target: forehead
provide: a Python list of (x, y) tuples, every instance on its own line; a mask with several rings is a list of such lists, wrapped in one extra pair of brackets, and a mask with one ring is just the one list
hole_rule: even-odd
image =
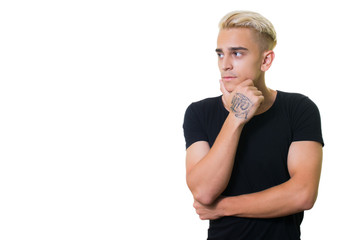
[(249, 28), (232, 28), (230, 29), (223, 29), (219, 31), (219, 33), (217, 41), (217, 48), (224, 50), (233, 47), (244, 47), (250, 50), (254, 50), (257, 49), (257, 43), (254, 41), (256, 40), (254, 30)]

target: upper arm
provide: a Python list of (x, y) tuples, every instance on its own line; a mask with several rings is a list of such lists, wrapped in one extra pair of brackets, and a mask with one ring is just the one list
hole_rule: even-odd
[(188, 174), (195, 165), (204, 157), (205, 157), (210, 150), (210, 147), (207, 141), (197, 141), (187, 148), (186, 153), (186, 173)]
[(291, 179), (295, 182), (298, 187), (306, 193), (307, 199), (313, 204), (316, 200), (319, 183), (320, 179), (322, 160), (322, 147), (321, 143), (313, 141), (294, 141), (290, 146), (288, 156), (288, 168)]

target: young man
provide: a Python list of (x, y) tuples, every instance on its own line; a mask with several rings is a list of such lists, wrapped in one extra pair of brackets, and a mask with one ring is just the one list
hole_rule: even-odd
[(276, 35), (273, 25), (260, 14), (246, 11), (238, 11), (227, 14), (219, 23), (220, 29), (217, 42), (218, 65), (221, 74), (220, 87), (223, 96), (207, 99), (191, 104), (186, 111), (183, 126), (187, 149), (186, 156), (186, 178), (188, 186), (194, 197), (194, 206), (201, 219), (210, 219), (208, 239), (272, 239), (277, 240), (300, 239), (300, 228), (304, 210), (311, 209), (316, 200), (321, 170), (323, 143), (319, 111), (314, 103), (304, 95), (272, 90), (265, 85), (265, 73), (270, 67), (274, 59), (274, 48), (276, 44)]

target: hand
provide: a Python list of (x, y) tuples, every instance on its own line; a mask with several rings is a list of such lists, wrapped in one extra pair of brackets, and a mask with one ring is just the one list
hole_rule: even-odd
[(224, 216), (224, 209), (221, 208), (221, 202), (222, 202), (224, 198), (220, 197), (216, 202), (210, 205), (204, 205), (199, 202), (198, 203), (195, 199), (193, 205), (196, 210), (196, 212), (199, 216), (201, 220), (212, 220), (217, 219)]
[(253, 80), (249, 79), (237, 85), (231, 93), (227, 91), (224, 84), (222, 80), (220, 80), (220, 89), (223, 94), (222, 99), (226, 109), (230, 112), (234, 114), (237, 118), (245, 120), (245, 122), (249, 121), (255, 114), (257, 110), (261, 104), (264, 100), (261, 90), (260, 92), (254, 85)]

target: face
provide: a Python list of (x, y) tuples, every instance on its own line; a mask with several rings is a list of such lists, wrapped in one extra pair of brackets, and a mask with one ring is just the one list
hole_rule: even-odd
[(263, 57), (263, 53), (260, 52), (259, 46), (253, 29), (245, 28), (233, 28), (231, 29), (224, 29), (219, 32), (217, 43), (218, 65), (225, 88), (230, 92), (240, 83), (248, 79), (252, 79), (256, 86), (256, 82), (261, 80), (264, 75), (262, 69)]

